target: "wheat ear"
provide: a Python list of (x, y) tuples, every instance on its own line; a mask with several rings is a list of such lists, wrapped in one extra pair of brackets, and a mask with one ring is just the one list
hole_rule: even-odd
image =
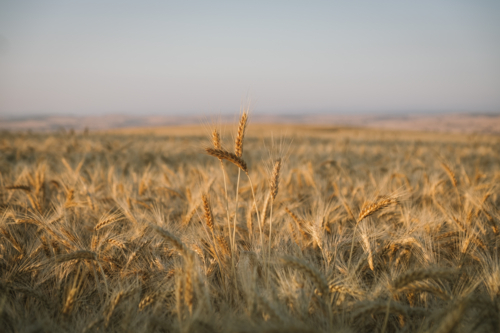
[(214, 226), (213, 218), (213, 214), (211, 209), (208, 197), (206, 194), (203, 194), (202, 197), (204, 213), (204, 216), (207, 227), (213, 232)]
[(224, 255), (228, 256), (232, 253), (231, 252), (230, 248), (226, 240), (223, 236), (219, 235), (217, 238), (218, 243), (220, 247), (223, 251)]
[(353, 252), (354, 244), (354, 240), (358, 224), (364, 219), (369, 216), (370, 216), (378, 211), (383, 209), (394, 203), (397, 203), (397, 200), (393, 198), (384, 198), (370, 205), (366, 206), (360, 211), (356, 224), (354, 228), (350, 254), (348, 264), (348, 270), (349, 270), (351, 262)]
[(193, 310), (193, 299), (194, 301), (193, 283), (191, 273), (191, 269), (188, 270), (190, 271), (186, 270), (184, 277), (184, 301), (188, 308), (190, 315), (192, 314)]
[(447, 174), (451, 182), (455, 189), (460, 206), (462, 206), (462, 202), (458, 188), (458, 184), (457, 179), (454, 172), (452, 170), (446, 163), (440, 163)]
[(220, 141), (220, 136), (217, 130), (218, 129), (214, 129), (212, 133), (212, 142), (215, 149), (222, 149)]
[(66, 202), (66, 204), (72, 203), (74, 200), (74, 189), (70, 189), (67, 193)]
[(292, 219), (297, 226), (298, 229), (302, 237), (302, 238), (306, 239), (308, 236), (308, 235), (304, 230), (303, 225), (304, 221), (302, 220), (294, 213), (287, 207), (285, 207), (285, 211), (289, 214)]
[(68, 293), (67, 297), (66, 298), (62, 312), (65, 315), (69, 315), (71, 312), (73, 308), (75, 300), (76, 300), (76, 294), (78, 293), (78, 289), (76, 288), (72, 288)]
[(217, 252), (216, 245), (216, 240), (214, 230), (214, 221), (212, 209), (211, 210), (209, 199), (207, 195), (203, 194), (202, 196), (204, 215), (205, 222), (212, 236), (213, 241), (214, 245), (214, 249), (218, 262), (219, 260), (219, 256)]
[(270, 186), (273, 201), (276, 197), (278, 193), (279, 182), (279, 178), (281, 165), (281, 158), (278, 158), (275, 163), (274, 165)]
[(151, 295), (149, 295), (142, 299), (138, 306), (139, 310), (140, 311), (141, 311), (149, 305), (153, 303), (155, 299), (155, 295), (153, 294)]
[(369, 268), (373, 271), (374, 271), (373, 256), (373, 255), (369, 239), (365, 232), (361, 234), (361, 235), (363, 242), (365, 245), (367, 249), (368, 253), (368, 260)]
[(80, 260), (82, 259), (93, 260), (97, 261), (98, 259), (97, 255), (94, 251), (80, 250), (82, 251), (77, 251), (67, 254), (60, 255), (55, 258), (56, 262), (60, 263), (72, 260)]
[(240, 121), (238, 127), (237, 134), (235, 142), (235, 154), (236, 156), (241, 158), (243, 153), (243, 142), (246, 126), (246, 125), (248, 118), (248, 114), (247, 112), (243, 112), (241, 116)]
[(378, 201), (374, 203), (363, 208), (359, 213), (357, 221), (358, 223), (367, 217), (368, 217), (377, 212), (389, 206), (389, 205), (397, 203), (397, 200), (393, 198), (385, 198), (383, 199)]
[(99, 222), (95, 227), (94, 230), (96, 230), (96, 231), (120, 219), (120, 214), (116, 213), (111, 213), (113, 214), (109, 214), (102, 216)]
[(31, 187), (27, 185), (13, 185), (9, 186), (5, 186), (4, 189), (9, 190), (22, 190), (28, 192), (32, 191), (31, 190)]
[(453, 186), (456, 187), (457, 187), (458, 182), (454, 172), (451, 169), (446, 163), (441, 163), (441, 165), (447, 174), (451, 181)]
[(114, 246), (121, 248), (123, 250), (127, 249), (126, 248), (125, 244), (122, 242), (112, 238), (110, 238), (106, 240), (108, 241), (107, 242)]
[(248, 169), (246, 163), (242, 158), (237, 156), (238, 155), (234, 154), (222, 149), (206, 148), (205, 149), (205, 150), (209, 155), (231, 162), (246, 173), (248, 173)]
[(432, 284), (428, 282), (422, 281), (415, 281), (403, 288), (404, 290), (408, 290), (420, 292), (427, 292), (439, 297), (444, 300), (449, 300), (450, 296), (448, 292), (444, 289), (435, 284), (436, 283)]

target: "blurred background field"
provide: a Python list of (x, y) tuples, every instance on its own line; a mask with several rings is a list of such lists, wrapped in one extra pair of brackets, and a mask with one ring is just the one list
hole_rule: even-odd
[[(337, 126), (406, 131), (478, 134), (500, 134), (500, 115), (496, 113), (477, 113), (407, 114), (372, 114), (350, 115), (344, 113), (336, 114), (319, 114), (312, 112), (305, 112), (301, 114), (252, 114), (252, 120), (253, 124), (287, 125), (291, 128), (301, 125)], [(90, 116), (42, 116), (10, 117), (0, 118), (0, 129), (18, 131), (28, 130), (37, 131), (52, 131), (61, 129), (82, 131), (86, 128), (92, 130), (109, 130), (122, 129), (122, 132), (140, 132), (141, 130), (159, 133), (163, 130), (159, 127), (193, 126), (211, 123), (215, 119), (220, 123), (230, 123), (235, 121), (234, 116), (224, 115), (208, 115), (174, 116), (170, 115), (158, 116), (131, 116), (116, 114), (118, 115)]]

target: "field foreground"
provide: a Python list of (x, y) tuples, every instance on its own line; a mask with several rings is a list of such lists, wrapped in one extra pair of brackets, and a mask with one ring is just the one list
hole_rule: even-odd
[(499, 254), (500, 226), (500, 137), (395, 132), (342, 128), (254, 126), (250, 123), (240, 151), (233, 155), (237, 128), (227, 127), (221, 133), (222, 149), (205, 152), (215, 144), (210, 126), (77, 134), (63, 132), (47, 134), (0, 133), (0, 332), (463, 332), (500, 332), (500, 265)]

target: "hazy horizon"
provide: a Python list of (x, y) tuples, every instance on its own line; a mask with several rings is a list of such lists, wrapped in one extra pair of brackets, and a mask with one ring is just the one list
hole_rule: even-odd
[[(359, 111), (353, 112), (333, 111), (294, 111), (296, 112), (276, 111), (271, 113), (257, 109), (250, 109), (250, 115), (251, 119), (256, 118), (263, 119), (267, 116), (286, 119), (287, 117), (304, 116), (314, 116), (316, 117), (327, 116), (354, 118), (365, 116), (369, 117), (382, 118), (386, 117), (395, 119), (403, 117), (438, 116), (452, 116), (456, 115), (471, 116), (493, 116), (495, 117), (500, 116), (500, 111), (463, 111), (459, 112), (453, 111), (438, 111), (426, 110), (428, 111), (411, 110), (402, 112), (394, 111), (373, 111), (367, 112)], [(0, 114), (0, 119), (11, 121), (16, 120), (27, 120), (46, 119), (63, 117), (74, 118), (90, 118), (111, 117), (116, 116), (120, 117), (141, 118), (170, 117), (183, 118), (196, 118), (203, 119), (207, 118), (222, 119), (233, 121), (239, 114), (241, 107), (237, 107), (232, 110), (224, 112), (207, 112), (203, 110), (199, 111), (179, 113), (174, 113), (159, 112), (155, 113), (139, 112), (128, 112), (82, 113), (40, 113)]]
[(151, 115), (233, 114), (250, 98), (254, 113), (285, 114), (324, 113), (348, 114), (461, 113), (500, 113), (500, 1), (422, 1), (414, 4), (394, 1), (362, 2), (311, 2), (303, 3), (286, 1), (266, 2), (179, 2), (89, 1), (78, 3), (59, 1), (1, 1), (0, 6), (0, 117), (63, 115), (75, 116), (108, 114)]

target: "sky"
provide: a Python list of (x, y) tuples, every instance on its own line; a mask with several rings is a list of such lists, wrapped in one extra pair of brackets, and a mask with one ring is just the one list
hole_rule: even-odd
[(403, 113), (462, 112), (500, 112), (500, 0), (340, 1), (105, 1), (0, 0), (0, 116), (130, 114), (137, 115), (233, 114), (250, 101), (255, 112), (274, 114), (299, 113)]

